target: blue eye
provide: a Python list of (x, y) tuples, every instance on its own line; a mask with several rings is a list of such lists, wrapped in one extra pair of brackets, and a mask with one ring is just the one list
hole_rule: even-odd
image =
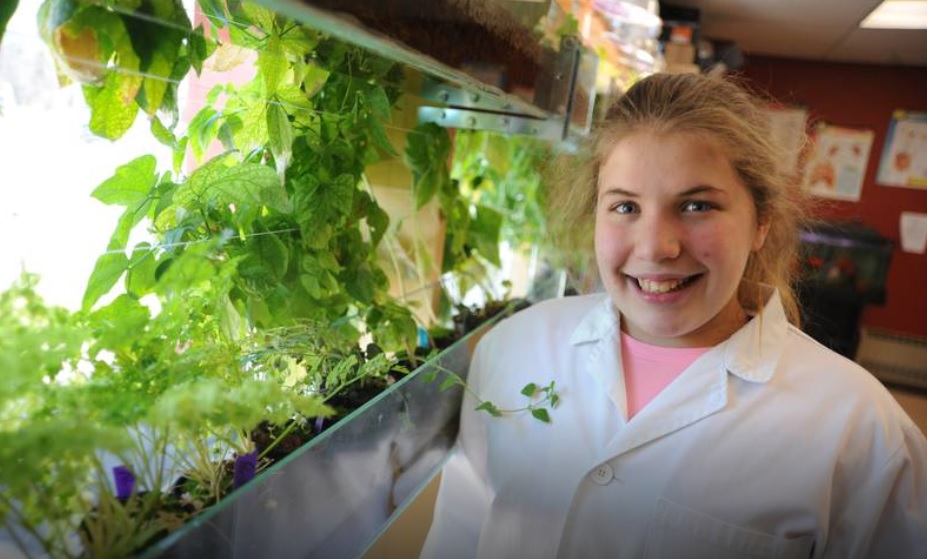
[(625, 214), (638, 213), (638, 208), (636, 203), (630, 202), (623, 202), (613, 205), (611, 211), (621, 214)]
[(685, 203), (682, 208), (684, 212), (706, 212), (715, 209), (715, 205), (708, 202), (702, 201), (691, 201)]

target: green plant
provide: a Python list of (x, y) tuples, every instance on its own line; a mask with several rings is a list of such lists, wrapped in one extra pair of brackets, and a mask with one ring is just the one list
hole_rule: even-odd
[[(194, 29), (177, 0), (47, 0), (40, 11), (41, 33), (55, 54), (63, 77), (80, 81), (91, 113), (91, 131), (117, 140), (141, 114), (149, 119), (152, 135), (174, 151), (167, 171), (149, 154), (121, 165), (92, 195), (124, 210), (87, 283), (81, 310), (73, 313), (45, 305), (35, 293), (35, 278), (27, 276), (0, 297), (0, 365), (6, 374), (0, 390), (0, 519), (28, 555), (35, 544), (50, 557), (128, 556), (233, 490), (229, 462), (255, 452), (254, 430), (268, 424), (275, 438), (260, 450), (258, 469), (287, 435), (334, 411), (326, 404), (355, 387), (385, 382), (395, 354), (415, 358), (416, 324), (409, 309), (392, 298), (376, 252), (389, 232), (389, 220), (365, 182), (364, 168), (382, 157), (397, 157), (384, 132), (399, 94), (402, 69), (378, 56), (340, 42), (255, 4), (206, 0), (199, 2), (212, 27)], [(445, 269), (459, 271), (476, 256), (498, 264), (497, 244), (504, 224), (501, 208), (482, 203), (449, 174), (450, 140), (445, 130), (426, 126), (411, 132), (405, 155), (416, 176), (413, 192), (418, 206), (437, 196), (449, 225)], [(228, 60), (244, 52), (255, 58), (256, 78), (243, 85), (218, 85), (185, 128), (178, 122), (177, 85), (191, 70), (199, 72), (210, 53)], [(132, 470), (137, 480), (135, 492), (122, 500), (112, 493), (107, 463), (114, 460)], [(525, 409), (542, 421), (556, 399), (553, 384), (532, 390)], [(154, 240), (129, 246), (131, 232), (146, 227)], [(381, 348), (376, 355), (358, 349), (368, 341)], [(485, 403), (487, 413), (514, 413)]]

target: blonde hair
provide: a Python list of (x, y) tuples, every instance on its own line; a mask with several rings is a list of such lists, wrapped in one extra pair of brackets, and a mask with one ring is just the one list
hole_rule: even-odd
[(780, 164), (780, 148), (774, 143), (761, 98), (729, 78), (690, 74), (655, 74), (637, 82), (610, 106), (605, 115), (578, 155), (559, 160), (554, 172), (551, 215), (555, 241), (569, 244), (574, 252), (579, 247), (588, 255), (592, 255), (592, 240), (599, 171), (615, 145), (623, 138), (637, 131), (646, 130), (661, 134), (692, 133), (713, 139), (719, 143), (741, 181), (748, 189), (754, 201), (758, 222), (770, 225), (764, 246), (749, 258), (738, 294), (741, 304), (747, 309), (759, 309), (763, 306), (761, 283), (778, 289), (789, 320), (796, 325), (801, 321), (798, 306), (792, 285), (799, 240), (799, 227), (804, 220), (807, 198), (796, 177), (786, 172)]

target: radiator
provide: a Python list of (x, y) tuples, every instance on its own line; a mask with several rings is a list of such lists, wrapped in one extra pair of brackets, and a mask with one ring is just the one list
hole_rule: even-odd
[(927, 339), (910, 336), (872, 328), (862, 328), (860, 341), (855, 360), (881, 380), (895, 384), (927, 389)]

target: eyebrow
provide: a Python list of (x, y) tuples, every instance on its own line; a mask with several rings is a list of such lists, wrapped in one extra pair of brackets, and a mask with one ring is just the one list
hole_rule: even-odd
[[(724, 194), (723, 190), (712, 186), (704, 185), (699, 185), (681, 192), (676, 195), (681, 198), (701, 194), (712, 194), (710, 193)], [(606, 189), (601, 195), (604, 196), (613, 195), (632, 198), (636, 198), (640, 194), (616, 187)]]

